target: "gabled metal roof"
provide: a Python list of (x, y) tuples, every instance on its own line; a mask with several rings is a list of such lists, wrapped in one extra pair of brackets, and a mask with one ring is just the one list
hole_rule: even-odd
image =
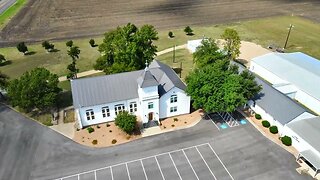
[[(311, 118), (295, 121), (293, 121), (287, 124), (287, 126), (303, 139), (307, 142), (318, 151), (319, 154), (320, 152), (320, 143), (319, 139), (320, 135), (320, 117), (313, 117), (315, 118)], [(319, 164), (318, 168), (320, 168), (320, 161)]]
[(143, 87), (147, 87), (155, 85), (158, 85), (159, 95), (161, 96), (170, 90), (174, 87), (185, 90), (186, 86), (185, 85), (173, 70), (173, 69), (166, 65), (156, 60), (154, 60), (150, 65), (147, 71), (143, 70), (121, 73), (109, 75), (94, 77), (76, 79), (71, 81), (71, 85), (73, 101), (73, 104), (75, 108), (92, 106), (125, 100), (138, 98), (138, 84), (142, 85)]
[(252, 59), (252, 61), (266, 69), (287, 82), (292, 84), (301, 90), (305, 92), (316, 99), (320, 100), (320, 92), (319, 88), (320, 78), (320, 61), (312, 57), (300, 52), (293, 53), (271, 53), (261, 56)]

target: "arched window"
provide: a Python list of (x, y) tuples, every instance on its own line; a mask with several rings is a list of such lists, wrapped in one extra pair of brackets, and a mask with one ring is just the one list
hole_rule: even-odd
[(170, 102), (170, 103), (174, 103), (177, 102), (177, 95), (171, 95)]

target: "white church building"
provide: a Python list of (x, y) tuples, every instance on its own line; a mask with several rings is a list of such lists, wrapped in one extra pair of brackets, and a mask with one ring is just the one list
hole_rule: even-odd
[(185, 92), (186, 86), (172, 69), (168, 66), (156, 60), (154, 60), (150, 65), (143, 70), (134, 71), (102, 76), (77, 79), (71, 80), (71, 84), (73, 103), (79, 126), (81, 128), (92, 125), (102, 123), (113, 121), (119, 112), (123, 111), (127, 111), (139, 117), (145, 127), (153, 126), (159, 124), (159, 120), (165, 118), (190, 113), (190, 98)]

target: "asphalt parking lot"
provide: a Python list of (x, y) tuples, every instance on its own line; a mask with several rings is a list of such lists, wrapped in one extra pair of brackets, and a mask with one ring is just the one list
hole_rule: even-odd
[(208, 142), (204, 144), (202, 144), (155, 155), (135, 160), (114, 165), (76, 174), (70, 176), (59, 178), (62, 180), (107, 180), (146, 180), (151, 179), (155, 180), (170, 179), (197, 180), (201, 179), (212, 180), (233, 180), (232, 176), (212, 147)]
[(295, 157), (259, 133), (250, 123), (219, 130), (211, 120), (202, 120), (193, 127), (139, 139), (131, 142), (106, 148), (90, 148), (82, 146), (46, 127), (42, 126), (4, 106), (0, 105), (0, 155), (0, 179), (9, 180), (38, 180), (59, 179), (94, 180), (109, 179), (113, 180), (160, 179), (170, 180), (183, 179), (206, 179), (265, 180), (305, 180), (313, 178), (304, 175), (300, 175), (294, 170), (299, 166), (295, 161)]

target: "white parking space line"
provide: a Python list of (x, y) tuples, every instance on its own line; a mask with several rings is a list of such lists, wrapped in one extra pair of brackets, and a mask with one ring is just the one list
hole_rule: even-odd
[(129, 180), (131, 180), (131, 179), (128, 167), (128, 163), (126, 163), (126, 167), (127, 173)]
[(183, 153), (187, 160), (189, 164), (192, 169), (192, 170), (194, 173), (197, 179), (198, 180), (199, 180), (199, 178), (194, 169), (191, 163), (186, 154), (184, 150), (182, 150)]
[(217, 123), (214, 123), (211, 117), (207, 114), (206, 115), (210, 120), (216, 127), (220, 132), (220, 128), (215, 124)]
[(148, 180), (148, 178), (146, 174), (146, 173), (142, 160), (140, 160), (141, 165), (145, 176), (146, 180)]
[(180, 179), (181, 180), (182, 180), (181, 176), (179, 172), (173, 159), (170, 153), (169, 154), (170, 158), (175, 168), (175, 169), (177, 172)]
[(94, 174), (95, 180), (97, 180), (97, 177), (96, 170), (94, 170)]
[(201, 157), (207, 167), (214, 178), (216, 180), (217, 180), (217, 179), (213, 172), (212, 171), (203, 157), (203, 156), (200, 152), (197, 147), (195, 147), (197, 151)]
[[(184, 150), (194, 148), (205, 145), (209, 145), (212, 150), (213, 150), (209, 143), (204, 143), (202, 144), (201, 144), (184, 148), (166, 152), (137, 159), (129, 161), (116, 164), (113, 165), (100, 168), (83, 172), (76, 174), (71, 175), (60, 178), (62, 180), (67, 178), (74, 177), (78, 176), (78, 180), (80, 180), (80, 175), (93, 172), (95, 175), (95, 179), (96, 177), (96, 171), (107, 169), (109, 168), (111, 173), (111, 179), (114, 180), (114, 178), (112, 168), (113, 167), (121, 165), (126, 165), (126, 167), (128, 163), (136, 162), (137, 161), (141, 161), (141, 162), (146, 179), (148, 180), (148, 178), (144, 168), (142, 160), (148, 159), (151, 158), (155, 158), (160, 171), (163, 179), (165, 179), (159, 163), (156, 157), (159, 156), (163, 155), (167, 155), (169, 154), (171, 159), (173, 160), (170, 154), (176, 152), (182, 151), (188, 162), (198, 180), (199, 180), (199, 178), (194, 169)], [(181, 176), (174, 162), (173, 162), (176, 169), (181, 180)], [(130, 174), (128, 169), (127, 167), (128, 176), (129, 174), (129, 179), (131, 179)], [(220, 162), (221, 162), (225, 169), (226, 169), (219, 157), (218, 158)], [(227, 171), (231, 178), (232, 177), (228, 170)], [(216, 156), (217, 156), (215, 152), (213, 151)], [(215, 126), (217, 126), (214, 122)], [(220, 130), (218, 127), (217, 128)]]
[(207, 143), (214, 154), (218, 159), (219, 161), (222, 165), (232, 180), (234, 180), (233, 176), (232, 176), (226, 167), (217, 154), (209, 143)]
[(163, 179), (164, 180), (165, 180), (164, 176), (158, 161), (156, 156), (154, 157), (155, 159), (157, 164), (160, 171), (161, 175)]
[(112, 167), (110, 167), (111, 177), (112, 180), (114, 180), (113, 174)]

